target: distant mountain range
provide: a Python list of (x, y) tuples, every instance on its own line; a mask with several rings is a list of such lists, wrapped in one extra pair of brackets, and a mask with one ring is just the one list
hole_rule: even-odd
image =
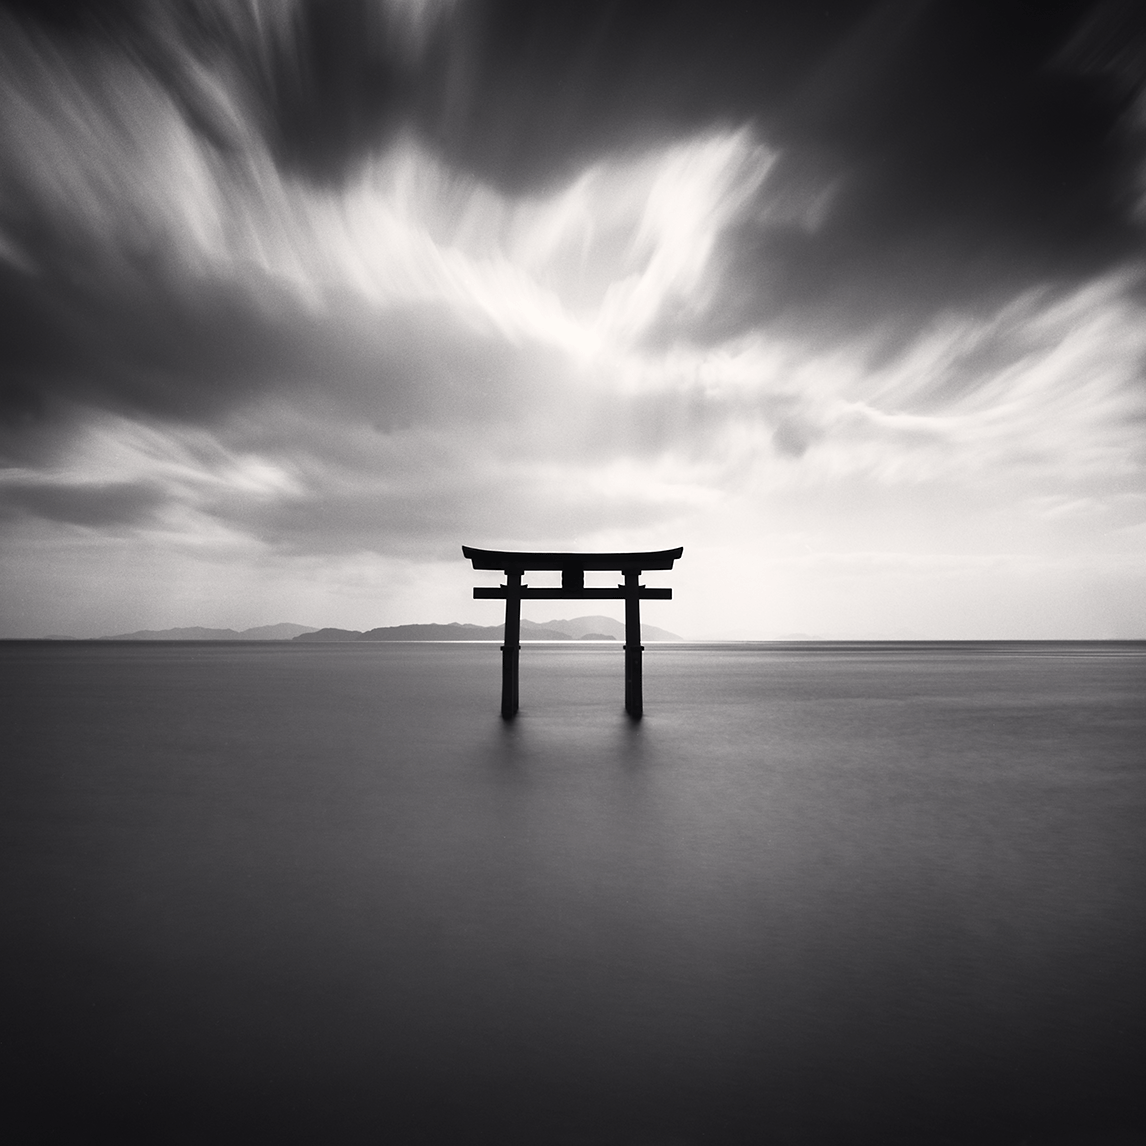
[[(307, 642), (372, 641), (432, 641), (501, 640), (504, 635), (504, 625), (483, 626), (453, 622), (448, 624), (412, 624), (377, 628), (363, 632), (333, 628), (325, 628), (300, 634), (295, 640)], [(526, 640), (624, 640), (624, 624), (605, 616), (589, 616), (565, 620), (556, 620), (541, 624), (521, 619), (521, 637)], [(652, 625), (642, 625), (642, 641), (682, 641), (682, 637)]]
[[(171, 641), (176, 640), (254, 640), (277, 641), (295, 640), (307, 642), (496, 640), (503, 639), (504, 625), (483, 626), (453, 622), (448, 624), (414, 624), (375, 628), (366, 632), (333, 628), (320, 628), (289, 623), (261, 626), (240, 631), (219, 628), (185, 627), (160, 630), (145, 630), (97, 638), (101, 640)], [(521, 620), (521, 636), (526, 640), (624, 640), (624, 624), (605, 616), (589, 616), (541, 623)], [(642, 641), (682, 641), (683, 637), (651, 625), (642, 625)]]
[(270, 624), (239, 631), (231, 629), (197, 627), (186, 627), (161, 630), (142, 630), (131, 633), (95, 638), (99, 640), (237, 640), (291, 640), (302, 634), (313, 632), (315, 627), (289, 623)]

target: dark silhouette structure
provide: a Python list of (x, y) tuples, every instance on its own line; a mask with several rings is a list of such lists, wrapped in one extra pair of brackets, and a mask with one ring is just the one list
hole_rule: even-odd
[[(625, 600), (625, 709), (633, 719), (643, 716), (642, 652), (639, 603), (641, 599), (671, 599), (672, 589), (640, 586), (639, 577), (644, 570), (670, 569), (683, 553), (683, 547), (660, 551), (623, 553), (520, 552), (484, 550), (463, 545), (462, 552), (476, 570), (503, 570), (507, 583), (499, 587), (475, 587), (474, 599), (506, 599), (503, 653), (501, 715), (508, 720), (518, 712), (518, 694), (521, 600), (526, 599), (621, 599)], [(561, 588), (531, 588), (521, 582), (526, 570), (561, 570)], [(585, 588), (585, 571), (621, 571), (625, 583), (614, 588)]]

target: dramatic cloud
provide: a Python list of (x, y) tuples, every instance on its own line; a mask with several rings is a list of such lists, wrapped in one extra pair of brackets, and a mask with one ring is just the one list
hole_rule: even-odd
[[(1060, 600), (1062, 635), (1143, 635), (1146, 398), (1142, 226), (1146, 219), (1146, 28), (1134, 4), (857, 3), (822, 6), (443, 2), (169, 2), (6, 7), (0, 10), (0, 522), (5, 535), (3, 624), (13, 636), (66, 627), (81, 629), (298, 620), (358, 626), (470, 616), (459, 542), (558, 547), (688, 545), (674, 629), (693, 632), (920, 631), (925, 635), (1054, 635), (1053, 601)], [(988, 604), (979, 584), (991, 568), (1006, 599), (1045, 596), (1047, 623)], [(235, 611), (191, 616), (205, 594), (159, 589), (195, 576)], [(134, 552), (155, 591), (109, 587)], [(61, 600), (99, 580), (99, 612)], [(744, 595), (726, 585), (728, 569), (744, 570)], [(294, 601), (319, 614), (279, 616)]]
[(156, 486), (144, 482), (92, 483), (71, 484), (30, 481), (8, 480), (0, 490), (0, 512), (4, 507), (22, 510), (48, 520), (97, 527), (135, 524), (145, 518), (162, 500), (162, 494)]

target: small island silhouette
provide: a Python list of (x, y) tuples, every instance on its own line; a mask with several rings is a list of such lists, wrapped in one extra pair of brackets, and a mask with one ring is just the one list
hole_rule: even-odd
[[(239, 631), (227, 628), (183, 627), (160, 630), (144, 630), (95, 638), (99, 640), (135, 641), (253, 641), (347, 642), (354, 641), (474, 641), (503, 639), (503, 624), (488, 626), (451, 622), (388, 626), (362, 631), (332, 627), (318, 628), (290, 623), (262, 626)], [(540, 623), (521, 620), (521, 637), (525, 640), (624, 640), (624, 624), (606, 616), (586, 616)], [(641, 627), (643, 641), (684, 641), (682, 636), (644, 623)]]
[[(360, 641), (457, 641), (502, 640), (504, 635), (504, 624), (485, 626), (453, 622), (448, 624), (417, 624), (382, 627), (363, 632), (334, 628), (326, 628), (301, 634), (293, 639), (301, 642)], [(520, 639), (533, 641), (574, 640), (624, 640), (624, 624), (604, 616), (589, 616), (538, 623), (522, 619), (520, 623)], [(683, 637), (651, 625), (641, 625), (642, 641), (684, 641)]]

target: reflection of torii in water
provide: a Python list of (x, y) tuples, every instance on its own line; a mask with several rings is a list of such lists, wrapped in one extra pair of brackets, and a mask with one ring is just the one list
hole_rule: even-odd
[[(645, 588), (638, 583), (642, 571), (668, 569), (682, 556), (683, 548), (650, 552), (622, 553), (580, 553), (492, 551), (463, 546), (462, 551), (476, 570), (504, 570), (507, 583), (499, 587), (476, 587), (473, 592), (475, 599), (506, 599), (503, 653), (501, 715), (508, 720), (518, 712), (518, 678), (521, 599), (623, 599), (625, 603), (625, 709), (631, 717), (640, 718), (643, 711), (642, 680), (642, 652), (639, 605), (641, 599), (671, 599), (671, 588)], [(561, 588), (531, 588), (521, 582), (526, 570), (561, 570)], [(585, 571), (622, 571), (625, 583), (614, 588), (585, 588), (584, 577)]]

